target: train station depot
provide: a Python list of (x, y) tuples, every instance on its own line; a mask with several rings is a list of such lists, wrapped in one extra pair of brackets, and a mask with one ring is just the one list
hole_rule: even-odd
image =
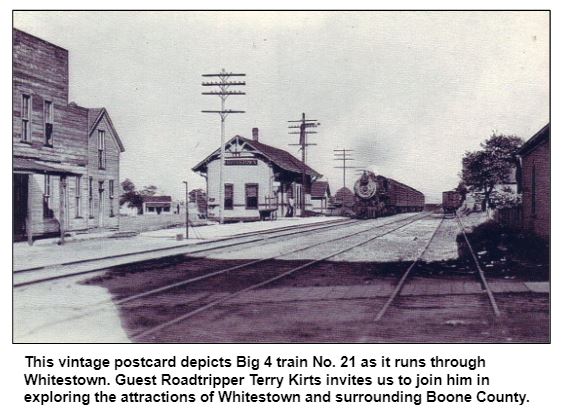
[[(262, 219), (290, 216), (301, 216), (304, 211), (312, 211), (311, 194), (311, 185), (323, 176), (286, 151), (260, 142), (258, 128), (253, 128), (251, 140), (238, 135), (235, 136), (225, 144), (225, 157), (222, 186), (220, 184), (220, 166), (221, 162), (220, 147), (191, 169), (206, 178), (208, 199), (208, 219), (220, 220), (220, 206), (223, 206), (224, 221), (254, 221)], [(223, 203), (220, 191), (220, 187), (223, 187)], [(305, 189), (303, 206), (303, 188)]]

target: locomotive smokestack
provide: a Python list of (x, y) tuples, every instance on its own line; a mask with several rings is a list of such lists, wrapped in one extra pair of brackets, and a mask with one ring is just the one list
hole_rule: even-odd
[(258, 142), (259, 142), (259, 129), (257, 128), (253, 128), (252, 131), (252, 140)]

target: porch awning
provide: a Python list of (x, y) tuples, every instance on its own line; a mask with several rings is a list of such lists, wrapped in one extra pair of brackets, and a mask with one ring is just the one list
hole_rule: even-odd
[(34, 173), (56, 175), (79, 175), (80, 173), (71, 171), (71, 170), (65, 168), (61, 168), (51, 164), (43, 162), (37, 162), (39, 161), (13, 157), (13, 172), (26, 173)]

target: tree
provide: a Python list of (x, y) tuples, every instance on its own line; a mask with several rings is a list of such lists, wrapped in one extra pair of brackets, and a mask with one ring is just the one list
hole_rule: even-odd
[(524, 141), (520, 138), (515, 136), (510, 136), (498, 135), (494, 133), (490, 138), (481, 143), (482, 150), (471, 152), (466, 152), (463, 158), (461, 178), (472, 191), (477, 191), (483, 193), (482, 208), (485, 211), (491, 195), (496, 185), (504, 183), (509, 177), (515, 164), (515, 156), (517, 151)]
[(144, 187), (140, 192), (141, 195), (144, 196), (155, 196), (158, 190), (158, 188), (157, 187), (153, 185), (148, 185), (150, 186), (144, 186)]
[(123, 192), (120, 197), (120, 205), (127, 203), (128, 208), (137, 208), (140, 213), (143, 206), (143, 197), (136, 189), (135, 184), (129, 179), (125, 179), (121, 184), (122, 190)]
[(466, 198), (468, 191), (465, 183), (463, 182), (465, 181), (460, 181), (458, 185), (455, 190), (460, 194), (460, 195), (463, 202)]

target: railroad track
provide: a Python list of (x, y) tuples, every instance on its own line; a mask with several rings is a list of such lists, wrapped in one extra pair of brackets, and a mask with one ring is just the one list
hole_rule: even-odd
[(175, 290), (185, 286), (231, 273), (248, 268), (253, 267), (253, 273), (266, 272), (257, 266), (288, 255), (297, 254), (312, 248), (354, 237), (373, 231), (395, 225), (384, 232), (373, 234), (359, 242), (340, 250), (309, 261), (291, 269), (224, 296), (161, 324), (131, 335), (135, 339), (139, 339), (164, 329), (176, 323), (181, 322), (203, 311), (207, 310), (246, 292), (271, 283), (305, 269), (318, 263), (350, 250), (368, 243), (378, 238), (400, 229), (421, 219), (428, 217), (428, 213), (424, 215), (419, 214), (367, 228), (331, 239), (322, 241), (264, 258), (250, 261), (223, 269), (197, 276), (122, 298), (95, 303), (87, 309), (80, 313), (54, 322), (44, 324), (30, 331), (25, 335), (30, 335), (40, 329), (94, 314), (103, 310), (117, 306), (123, 306), (136, 300), (155, 296), (162, 293)]
[[(80, 275), (101, 272), (107, 269), (143, 261), (159, 259), (165, 257), (179, 255), (195, 255), (258, 242), (296, 235), (336, 228), (340, 228), (359, 223), (357, 220), (332, 220), (332, 221), (317, 223), (312, 226), (305, 225), (297, 226), (289, 226), (265, 231), (246, 233), (230, 237), (217, 239), (199, 243), (184, 244), (157, 249), (130, 252), (114, 255), (97, 257), (67, 262), (17, 270), (13, 270), (13, 288), (28, 286), (47, 281), (63, 279)], [(39, 272), (43, 273), (40, 278), (18, 282), (21, 278)], [(108, 262), (105, 266), (101, 267), (94, 264), (102, 262)], [(131, 257), (144, 257), (139, 260), (132, 260)], [(61, 272), (68, 268), (69, 272)], [(149, 258), (144, 256), (153, 255)]]
[[(446, 217), (444, 215), (425, 245), (401, 277), (393, 291), (373, 320), (379, 322), (385, 315), (388, 310), (395, 300), (397, 300), (408, 280), (413, 270), (422, 259), (428, 249), (433, 241)], [(501, 313), (496, 302), (492, 292), (488, 284), (478, 259), (468, 239), (462, 222), (458, 214), (456, 214), (457, 221), (475, 265), (481, 281), (482, 287), (485, 291), (490, 303), (490, 306), (496, 317), (499, 317)]]
[[(169, 320), (132, 334), (130, 337), (137, 340), (149, 337), (174, 325), (185, 321), (205, 311), (222, 304), (252, 290), (268, 285), (306, 269), (331, 258), (347, 252), (407, 226), (428, 216), (428, 213), (424, 216), (413, 216), (376, 227), (379, 228), (394, 224), (400, 224), (377, 234), (373, 234), (354, 244), (333, 252), (331, 252), (274, 275), (269, 274), (267, 279), (261, 280), (250, 285), (222, 296), (188, 311), (181, 315)], [(243, 264), (233, 268), (208, 274), (200, 278), (195, 278), (185, 281), (182, 285), (202, 279), (205, 277), (209, 278), (232, 270), (244, 268), (264, 262), (275, 259), (275, 257), (271, 257)], [(372, 226), (372, 228), (333, 239), (295, 250), (276, 256), (279, 257), (303, 251), (313, 247), (353, 237), (377, 228)], [(135, 299), (141, 298), (150, 294), (167, 289), (171, 289), (173, 286), (167, 286), (157, 290), (153, 290), (143, 296), (139, 295), (134, 296)], [(123, 304), (133, 300), (130, 298), (125, 298), (119, 302)]]
[(499, 317), (501, 313), (496, 302), (492, 292), (488, 284), (484, 273), (480, 263), (475, 252), (472, 247), (467, 235), (461, 219), (458, 213), (456, 211), (457, 220), (466, 243), (472, 257), (482, 283), (482, 285), (489, 299), (491, 307), (495, 315)]

